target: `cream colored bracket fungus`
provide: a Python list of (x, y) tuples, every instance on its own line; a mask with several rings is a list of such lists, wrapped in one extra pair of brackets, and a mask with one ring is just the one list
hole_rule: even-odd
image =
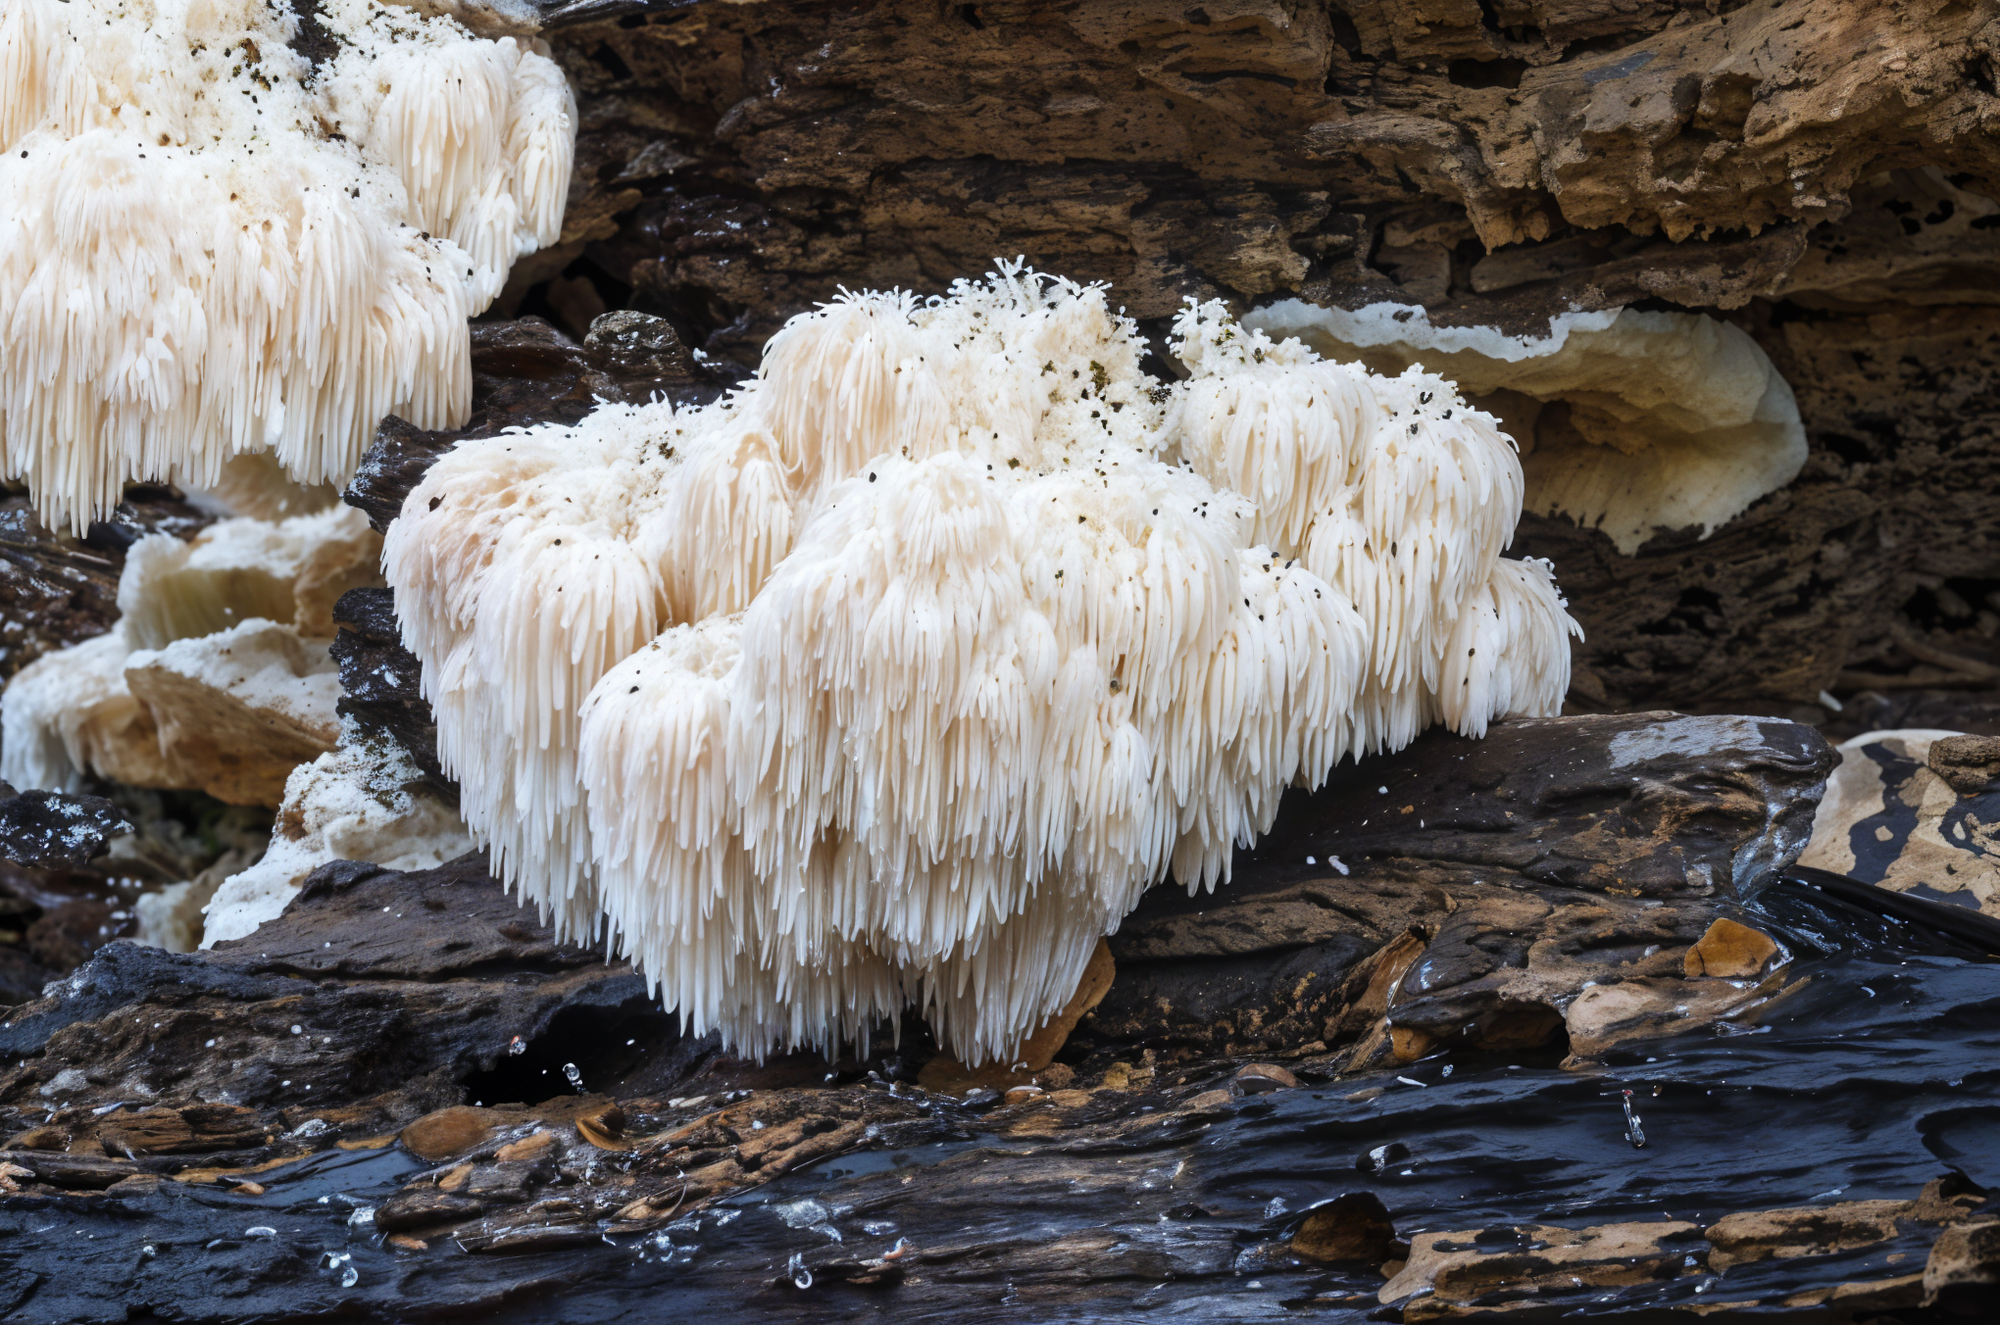
[(393, 412), (429, 429), (462, 423), (471, 402), (467, 319), (494, 298), (516, 258), (558, 238), (573, 156), (575, 107), (561, 72), (532, 39), (478, 39), (455, 21), (369, 0), (324, 0), (316, 14), (337, 48), (318, 68), (288, 47), (300, 22), (289, 5), (255, 0), (0, 0), (0, 416), (0, 474), (26, 479), (44, 521), (79, 528), (113, 508), (127, 479), (170, 480), (196, 489), (216, 489), (231, 456), (270, 450), (299, 484), (345, 483), (380, 418)]
[(1189, 380), (1164, 386), (1139, 371), (1143, 342), (1103, 292), (1013, 268), (926, 302), (905, 294), (852, 294), (791, 322), (770, 342), (758, 380), (703, 410), (606, 405), (572, 429), (545, 427), (459, 444), (412, 493), (386, 539), (385, 562), (470, 828), (509, 880), (574, 936), (609, 929), (686, 1021), (744, 1051), (865, 1040), (872, 1025), (914, 1003), (960, 1062), (1004, 1061), (1071, 996), (1096, 944), (1168, 870), (1192, 889), (1227, 878), (1232, 848), (1265, 832), (1288, 785), (1318, 785), (1339, 758), (1402, 745), (1434, 721), (1476, 736), (1500, 713), (1555, 713), (1567, 686), (1571, 624), (1545, 564), (1499, 559), (1520, 510), (1522, 475), (1511, 444), (1443, 379), (1417, 370), (1386, 379), (1232, 325), (1217, 305), (1189, 309), (1177, 326)]
[(1545, 338), (1508, 336), (1491, 327), (1433, 327), (1422, 308), (1382, 302), (1352, 312), (1286, 300), (1246, 316), (1246, 322), (1273, 335), (1296, 336), (1322, 354), (1392, 373), (1416, 364), (1449, 377), (1481, 407), (1493, 411), (1523, 446), (1527, 511), (1568, 516), (1582, 526), (1601, 529), (1624, 555), (1632, 555), (1658, 531), (1697, 527), (1704, 538), (1759, 498), (1788, 484), (1805, 464), (1807, 444), (1793, 393), (1760, 347), (1742, 330), (1702, 314), (1626, 310), (1558, 315)]
[(219, 521), (187, 543), (164, 533), (140, 539), (129, 551), (119, 584), (120, 619), (107, 634), (46, 655), (18, 672), (0, 696), (0, 777), (20, 787), (79, 789), (88, 775), (146, 787), (198, 788), (234, 804), (278, 804), (292, 767), (332, 749), (339, 732), (337, 670), (329, 654), (333, 604), (346, 589), (377, 583), (380, 540), (360, 511), (340, 506), (276, 522), (245, 518)]

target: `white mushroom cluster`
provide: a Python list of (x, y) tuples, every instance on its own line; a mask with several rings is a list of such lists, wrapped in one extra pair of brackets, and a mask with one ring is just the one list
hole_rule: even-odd
[(1498, 714), (1556, 712), (1568, 683), (1570, 622), (1545, 564), (1500, 559), (1522, 505), (1522, 473), (1509, 441), (1440, 378), (1415, 369), (1388, 380), (1233, 325), (1218, 304), (1187, 310), (1176, 336), (1190, 378), (1168, 386), (1141, 372), (1142, 338), (1097, 289), (1009, 267), (937, 299), (860, 293), (794, 319), (770, 342), (759, 379), (709, 408), (606, 405), (573, 429), (548, 426), (460, 444), (412, 492), (386, 540), (385, 564), (470, 827), (507, 879), (575, 936), (608, 929), (690, 1023), (744, 1051), (865, 1041), (877, 1022), (915, 1004), (961, 1062), (1005, 1059), (1070, 998), (1097, 942), (1168, 872), (1191, 889), (1228, 878), (1231, 850), (1268, 829), (1286, 787), (1319, 784), (1338, 759), (1397, 746), (1438, 720), (1475, 736)]
[(315, 10), (335, 49), (318, 68), (290, 47), (301, 22), (290, 5), (254, 0), (0, 0), (0, 310), (0, 475), (25, 478), (46, 523), (80, 527), (112, 508), (129, 478), (215, 488), (232, 456), (269, 450), (300, 483), (346, 482), (381, 416), (394, 412), (425, 428), (460, 424), (470, 405), (468, 318), (493, 300), (516, 257), (558, 238), (573, 154), (575, 106), (559, 69), (533, 41), (476, 38), (455, 21), (372, 0), (325, 0)]

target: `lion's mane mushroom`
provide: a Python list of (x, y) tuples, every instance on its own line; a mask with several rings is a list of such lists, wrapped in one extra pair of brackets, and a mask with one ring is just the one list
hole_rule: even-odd
[(253, 0), (5, 0), (0, 5), (0, 302), (9, 324), (0, 342), (0, 474), (25, 477), (45, 522), (80, 527), (115, 506), (124, 481), (139, 477), (213, 489), (232, 455), (270, 449), (300, 483), (345, 482), (379, 419), (393, 411), (426, 428), (456, 425), (470, 407), (468, 320), (497, 294), (514, 259), (557, 238), (570, 175), (575, 107), (559, 69), (529, 41), (476, 39), (454, 21), (368, 0), (326, 0), (315, 13), (338, 45), (317, 68), (288, 46), (301, 22), (290, 7)]
[(1602, 531), (1628, 556), (1657, 532), (1696, 528), (1702, 538), (1796, 476), (1807, 458), (1807, 443), (1793, 393), (1761, 348), (1742, 330), (1702, 314), (1621, 310), (1557, 315), (1546, 337), (1511, 336), (1491, 327), (1435, 327), (1422, 308), (1384, 302), (1353, 311), (1323, 308), (1294, 299), (1249, 314), (1245, 322), (1276, 335), (1296, 336), (1324, 355), (1392, 373), (1414, 364), (1449, 377), (1481, 407), (1497, 414), (1523, 446), (1527, 511), (1561, 515)]
[(758, 380), (708, 409), (605, 406), (570, 431), (551, 426), (460, 444), (413, 490), (385, 541), (385, 563), (470, 825), (511, 881), (575, 935), (596, 931), (600, 917), (691, 1024), (745, 1050), (865, 1039), (879, 1019), (915, 1003), (961, 1062), (1004, 1058), (1069, 999), (1097, 941), (1169, 870), (1191, 888), (1227, 878), (1231, 849), (1267, 830), (1286, 786), (1318, 783), (1339, 758), (1397, 745), (1439, 717), (1472, 734), (1501, 712), (1554, 712), (1567, 685), (1569, 622), (1546, 567), (1497, 559), (1519, 511), (1521, 475), (1507, 440), (1443, 380), (1416, 370), (1385, 380), (1230, 324), (1218, 304), (1186, 312), (1177, 332), (1192, 378), (1169, 388), (1139, 370), (1143, 342), (1102, 291), (1007, 267), (942, 299), (856, 294), (793, 320), (771, 341)]

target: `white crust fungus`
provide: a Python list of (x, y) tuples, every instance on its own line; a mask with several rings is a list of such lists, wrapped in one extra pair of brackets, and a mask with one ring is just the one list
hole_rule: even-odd
[(533, 39), (477, 39), (455, 21), (369, 0), (324, 0), (317, 16), (338, 47), (318, 69), (288, 46), (300, 23), (290, 6), (254, 0), (0, 0), (0, 303), (9, 325), (0, 342), (0, 473), (26, 479), (45, 523), (79, 528), (111, 509), (127, 479), (171, 480), (196, 489), (216, 488), (232, 455), (270, 450), (300, 484), (345, 483), (380, 418), (394, 412), (428, 429), (462, 423), (471, 399), (467, 320), (497, 294), (514, 259), (558, 238), (573, 154), (575, 106), (560, 71)]
[(401, 871), (431, 869), (472, 850), (471, 841), (455, 810), (421, 786), (422, 773), (404, 749), (389, 737), (364, 733), (345, 720), (337, 748), (291, 771), (268, 849), (259, 861), (224, 878), (203, 907), (207, 922), (196, 927), (201, 947), (246, 936), (284, 911), (315, 867), (336, 860), (366, 861)]
[(187, 541), (167, 536), (149, 536), (132, 545), (117, 593), (121, 617), (134, 648), (163, 648), (172, 641), (209, 634), (257, 617), (295, 625), (307, 636), (329, 639), (334, 633), (332, 606), (348, 589), (376, 584), (380, 539), (360, 511), (343, 505), (279, 521), (239, 518), (216, 522)]
[(140, 895), (134, 904), (135, 931), (132, 939), (139, 944), (178, 953), (192, 952), (198, 947), (202, 933), (202, 910), (220, 880), (216, 878), (205, 893), (203, 880), (179, 881)]
[(173, 786), (174, 777), (158, 745), (158, 729), (152, 715), (131, 692), (123, 673), (132, 649), (121, 622), (105, 634), (48, 654), (22, 669), (0, 694), (0, 779), (22, 788), (81, 791), (88, 773), (137, 787)]
[(1545, 338), (1508, 336), (1491, 327), (1436, 327), (1421, 308), (1384, 302), (1353, 311), (1323, 308), (1293, 299), (1251, 313), (1244, 321), (1275, 335), (1296, 336), (1322, 354), (1392, 373), (1414, 364), (1449, 377), (1478, 404), (1499, 413), (1522, 444), (1527, 511), (1567, 516), (1582, 526), (1600, 528), (1626, 556), (1633, 554), (1657, 531), (1696, 527), (1705, 538), (1760, 497), (1789, 483), (1804, 465), (1808, 447), (1793, 393), (1760, 347), (1742, 330), (1702, 314), (1624, 310), (1558, 315)]
[(1231, 850), (1268, 829), (1286, 786), (1319, 784), (1338, 758), (1401, 745), (1433, 721), (1476, 736), (1500, 713), (1555, 713), (1568, 683), (1570, 623), (1546, 565), (1498, 560), (1519, 512), (1522, 476), (1509, 441), (1438, 376), (1414, 370), (1389, 380), (1229, 324), (1219, 305), (1189, 309), (1177, 326), (1189, 381), (1167, 388), (1139, 370), (1143, 342), (1102, 291), (1009, 267), (940, 299), (853, 294), (786, 324), (749, 387), (703, 410), (605, 405), (573, 429), (542, 427), (460, 444), (411, 492), (383, 556), (469, 826), (508, 880), (573, 936), (609, 930), (690, 1023), (745, 1051), (865, 1040), (877, 1022), (914, 1003), (960, 1062), (1004, 1060), (1071, 997), (1098, 941), (1169, 870), (1191, 889), (1228, 878)]
[(22, 670), (0, 696), (0, 777), (22, 787), (77, 790), (88, 775), (144, 787), (199, 788), (234, 804), (276, 804), (292, 767), (332, 748), (338, 735), (336, 670), (328, 651), (332, 604), (346, 589), (379, 582), (375, 566), (381, 542), (360, 511), (343, 506), (275, 522), (244, 518), (217, 522), (186, 543), (167, 534), (144, 537), (131, 547), (119, 583), (120, 620), (106, 635), (48, 654)]
[(272, 804), (282, 795), (286, 777), (295, 766), (331, 749), (339, 734), (336, 707), (340, 691), (337, 669), (324, 642), (303, 638), (295, 626), (254, 619), (213, 634), (175, 641), (162, 649), (134, 651), (125, 661), (124, 677), (132, 694), (154, 718), (157, 742), (177, 786), (194, 786), (229, 804)]
[(158, 890), (141, 894), (134, 902), (135, 942), (173, 952), (193, 952), (200, 946), (204, 930), (204, 912), (224, 880), (250, 869), (266, 850), (261, 843), (253, 849), (235, 846), (225, 851), (220, 858), (188, 880), (171, 883)]

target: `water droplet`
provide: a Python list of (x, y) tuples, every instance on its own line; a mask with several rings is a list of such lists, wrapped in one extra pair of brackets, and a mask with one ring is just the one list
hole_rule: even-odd
[(584, 1090), (581, 1072), (575, 1064), (566, 1062), (563, 1066), (564, 1075), (571, 1085), (581, 1094)]
[(825, 1205), (809, 1198), (774, 1206), (774, 1210), (788, 1228), (808, 1228), (828, 1222), (831, 1213)]
[(1636, 1149), (1645, 1147), (1646, 1139), (1640, 1124), (1640, 1119), (1633, 1108), (1632, 1101), (1633, 1092), (1627, 1089), (1620, 1092), (1623, 1110), (1628, 1126), (1624, 1137)]

